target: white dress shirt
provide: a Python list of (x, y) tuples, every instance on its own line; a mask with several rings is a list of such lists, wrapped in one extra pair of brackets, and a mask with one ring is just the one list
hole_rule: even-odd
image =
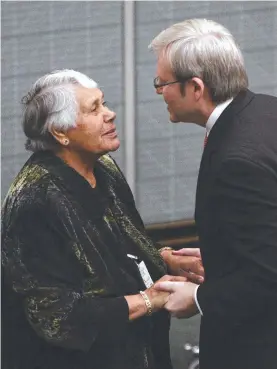
[(213, 111), (208, 119), (207, 123), (206, 124), (206, 130), (207, 136), (208, 136), (211, 130), (218, 119), (223, 112), (231, 102), (232, 102), (233, 98), (231, 98), (222, 103), (218, 104)]
[[(213, 111), (208, 119), (207, 123), (206, 124), (206, 131), (207, 137), (208, 137), (214, 125), (220, 116), (230, 103), (232, 102), (233, 98), (231, 98), (222, 103), (218, 104)], [(195, 301), (198, 309), (201, 314), (202, 316), (203, 314), (203, 313), (198, 302), (197, 297), (197, 291), (199, 286), (198, 285), (195, 289), (194, 296)]]

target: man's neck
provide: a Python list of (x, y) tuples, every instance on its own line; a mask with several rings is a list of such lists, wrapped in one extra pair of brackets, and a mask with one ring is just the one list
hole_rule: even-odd
[(201, 106), (201, 110), (199, 112), (196, 116), (195, 123), (200, 126), (205, 127), (208, 120), (212, 113), (216, 107), (216, 104), (212, 103), (209, 103)]

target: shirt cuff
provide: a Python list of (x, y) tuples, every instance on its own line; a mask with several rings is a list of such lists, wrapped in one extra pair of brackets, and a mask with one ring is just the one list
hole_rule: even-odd
[(194, 299), (198, 309), (201, 315), (203, 316), (203, 314), (202, 309), (201, 309), (199, 304), (198, 302), (197, 295), (197, 291), (199, 287), (199, 285), (195, 288), (194, 295)]

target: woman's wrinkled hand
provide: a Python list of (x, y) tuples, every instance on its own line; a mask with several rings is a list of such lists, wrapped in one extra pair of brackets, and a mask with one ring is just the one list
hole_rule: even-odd
[(184, 248), (176, 251), (172, 250), (164, 250), (161, 254), (169, 269), (171, 273), (178, 276), (182, 276), (186, 277), (188, 281), (199, 284), (204, 281), (204, 269), (202, 263), (201, 255), (199, 249), (188, 248)]

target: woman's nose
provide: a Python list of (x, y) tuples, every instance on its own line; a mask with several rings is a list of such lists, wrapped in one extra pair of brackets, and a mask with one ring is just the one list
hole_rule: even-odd
[(116, 117), (116, 113), (113, 111), (109, 109), (107, 109), (107, 111), (105, 113), (105, 121), (111, 121), (115, 120)]

